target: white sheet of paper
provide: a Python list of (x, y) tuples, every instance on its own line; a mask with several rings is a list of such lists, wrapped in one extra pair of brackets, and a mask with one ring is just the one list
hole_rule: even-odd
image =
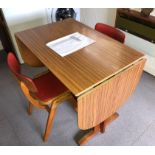
[(78, 32), (71, 34), (61, 38), (55, 40), (47, 43), (46, 45), (53, 50), (62, 57), (77, 51), (78, 50), (91, 44), (95, 42), (94, 40), (86, 36), (81, 34)]

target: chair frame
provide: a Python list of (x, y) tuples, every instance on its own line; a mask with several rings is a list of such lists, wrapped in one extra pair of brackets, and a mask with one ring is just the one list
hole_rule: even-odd
[[(33, 98), (30, 93), (28, 89), (24, 83), (22, 82), (20, 82), (20, 86), (24, 94), (27, 98), (29, 101), (28, 114), (30, 115), (32, 114), (32, 110), (33, 106), (37, 107), (37, 108), (46, 110), (49, 113), (46, 125), (46, 127), (43, 139), (45, 141), (47, 141), (50, 133), (51, 132), (51, 128), (53, 123), (55, 113), (59, 104), (61, 104), (63, 101), (68, 99), (72, 97), (72, 94), (68, 91), (67, 91), (60, 95), (54, 98), (47, 103), (48, 102), (43, 102), (39, 100)], [(51, 104), (51, 107), (49, 107), (49, 104)]]
[[(30, 116), (32, 114), (33, 106), (39, 108), (39, 109), (43, 109), (47, 111), (48, 113), (48, 117), (45, 130), (44, 133), (43, 140), (46, 141), (47, 141), (50, 134), (54, 118), (55, 114), (55, 113), (59, 104), (60, 104), (65, 100), (69, 100), (67, 99), (73, 98), (73, 97), (72, 93), (68, 90), (65, 91), (57, 96), (53, 98), (48, 100), (49, 101), (43, 101), (38, 98), (37, 97), (35, 94), (35, 86), (33, 82), (31, 85), (31, 79), (32, 81), (44, 75), (50, 71), (46, 71), (40, 74), (36, 75), (33, 79), (29, 78), (26, 76), (22, 74), (17, 72), (10, 66), (11, 64), (9, 63), (9, 66), (13, 74), (16, 78), (20, 86), (22, 91), (29, 102), (28, 109), (27, 111)], [(14, 58), (12, 58), (16, 61), (15, 64), (19, 66), (18, 70), (19, 69), (20, 70), (20, 65), (18, 62), (16, 57), (12, 54)], [(9, 61), (9, 59), (7, 60)], [(28, 79), (28, 83), (27, 81)], [(33, 87), (34, 85), (34, 89)]]

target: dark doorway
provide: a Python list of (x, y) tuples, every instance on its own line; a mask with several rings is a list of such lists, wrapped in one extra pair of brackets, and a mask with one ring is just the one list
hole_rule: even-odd
[(6, 23), (2, 9), (0, 7), (0, 40), (1, 40), (4, 51), (8, 52), (7, 53), (11, 51), (15, 53), (15, 50), (12, 42), (10, 36), (8, 28)]

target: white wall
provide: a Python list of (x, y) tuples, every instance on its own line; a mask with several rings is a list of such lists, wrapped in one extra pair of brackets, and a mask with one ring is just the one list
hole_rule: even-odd
[(30, 28), (45, 24), (47, 23), (47, 18), (45, 9), (43, 8), (39, 9), (41, 8), (20, 8), (22, 9), (18, 8), (14, 9), (10, 8), (4, 8), (3, 11), (6, 21), (10, 31), (11, 37), (15, 46), (16, 52), (18, 56), (21, 63), (23, 62), (15, 40), (14, 34), (17, 32)]
[(150, 42), (138, 37), (126, 32), (124, 32), (126, 35), (125, 44), (145, 54), (145, 56), (147, 59), (144, 69), (147, 72), (155, 76), (155, 44)]
[(81, 11), (81, 22), (82, 22), (91, 27), (94, 28), (94, 27), (97, 22), (101, 22), (114, 26), (115, 22), (116, 13), (116, 9), (114, 8), (82, 8)]

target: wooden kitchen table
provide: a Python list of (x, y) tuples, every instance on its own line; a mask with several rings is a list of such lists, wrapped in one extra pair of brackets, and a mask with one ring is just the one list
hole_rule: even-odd
[[(25, 62), (26, 63), (32, 66), (40, 66), (45, 65), (73, 94), (77, 101), (78, 121), (78, 127), (83, 130), (92, 129), (92, 130), (79, 140), (79, 144), (84, 144), (99, 132), (103, 133), (108, 124), (118, 117), (118, 114), (116, 112), (121, 105), (125, 102), (135, 89), (140, 79), (143, 69), (145, 61), (144, 55), (129, 47), (123, 44), (116, 41), (109, 37), (98, 32), (83, 24), (72, 19), (68, 19), (63, 21), (62, 21), (45, 25), (20, 32), (16, 33), (15, 35), (18, 46), (22, 56)], [(46, 43), (59, 38), (70, 34), (76, 32), (78, 32), (87, 36), (91, 38), (96, 41), (96, 42), (84, 48), (66, 56), (62, 57), (46, 46)]]

